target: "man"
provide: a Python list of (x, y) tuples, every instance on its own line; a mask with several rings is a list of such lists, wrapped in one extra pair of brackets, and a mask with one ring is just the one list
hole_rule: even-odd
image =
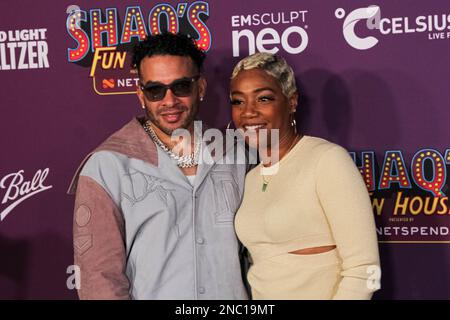
[[(74, 226), (75, 263), (81, 269), (81, 287), (78, 292), (81, 299), (248, 299), (242, 280), (239, 257), (239, 245), (234, 232), (234, 215), (242, 199), (245, 165), (213, 163), (199, 163), (199, 159), (211, 150), (194, 133), (194, 120), (206, 90), (206, 81), (201, 72), (205, 55), (188, 36), (166, 33), (152, 36), (135, 47), (133, 61), (138, 71), (140, 82), (137, 93), (147, 117), (134, 119), (110, 137), (86, 158), (75, 177), (70, 192), (76, 192)], [(170, 136), (178, 129), (187, 129), (194, 138), (180, 154), (174, 151), (175, 141)]]

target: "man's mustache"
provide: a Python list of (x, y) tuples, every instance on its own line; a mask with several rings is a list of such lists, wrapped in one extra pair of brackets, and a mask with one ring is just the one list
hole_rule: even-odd
[(166, 107), (159, 110), (158, 113), (159, 114), (169, 113), (174, 112), (180, 112), (187, 111), (188, 109), (187, 107), (183, 105), (179, 105), (179, 106)]

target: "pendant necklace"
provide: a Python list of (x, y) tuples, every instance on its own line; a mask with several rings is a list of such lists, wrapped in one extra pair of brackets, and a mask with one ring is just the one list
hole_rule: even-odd
[[(262, 188), (262, 192), (265, 192), (268, 186), (269, 182), (269, 181), (263, 173), (262, 176), (263, 181)], [(293, 147), (297, 141), (298, 136), (296, 136), (293, 141), (291, 145), (287, 151), (284, 156), (288, 154)], [(279, 162), (281, 160), (280, 158)]]

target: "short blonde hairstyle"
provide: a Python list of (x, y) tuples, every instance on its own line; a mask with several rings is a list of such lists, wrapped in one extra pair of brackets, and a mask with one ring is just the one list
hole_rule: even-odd
[(276, 55), (264, 52), (256, 53), (243, 59), (234, 67), (231, 78), (234, 79), (240, 71), (245, 70), (255, 69), (257, 68), (262, 70), (277, 80), (281, 88), (284, 95), (289, 99), (297, 90), (297, 88), (294, 73), (292, 69), (283, 58)]

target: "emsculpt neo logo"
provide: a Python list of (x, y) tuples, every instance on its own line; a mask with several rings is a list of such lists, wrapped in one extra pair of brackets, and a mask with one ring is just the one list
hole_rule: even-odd
[(361, 50), (365, 50), (369, 49), (373, 47), (378, 43), (378, 39), (372, 36), (365, 37), (363, 38), (358, 36), (355, 32), (355, 28), (358, 22), (362, 20), (366, 21), (367, 28), (371, 30), (375, 29), (379, 29), (381, 13), (380, 12), (380, 7), (375, 5), (364, 8), (360, 8), (352, 11), (345, 17), (346, 13), (344, 9), (340, 8), (336, 9), (335, 16), (339, 19), (345, 18), (343, 25), (343, 34), (345, 39), (349, 45), (356, 49)]

